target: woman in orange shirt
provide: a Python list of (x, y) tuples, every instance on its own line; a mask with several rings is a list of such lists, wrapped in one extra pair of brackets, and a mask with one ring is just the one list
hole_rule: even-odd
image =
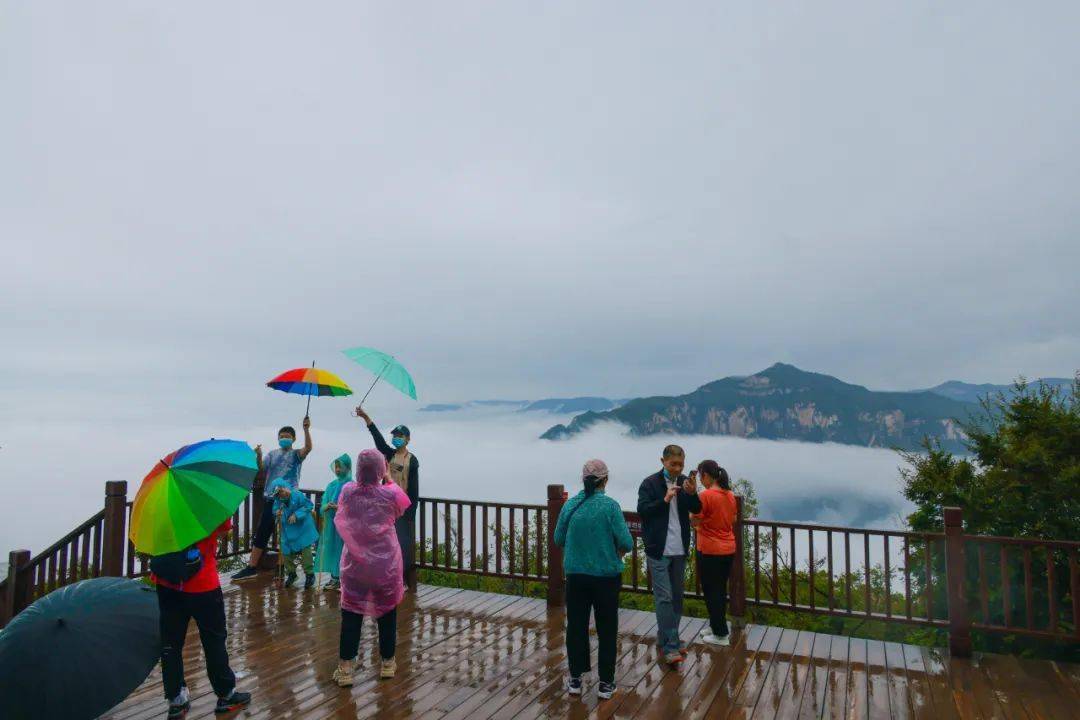
[(696, 517), (698, 571), (710, 619), (710, 627), (703, 632), (702, 640), (707, 644), (724, 646), (729, 645), (729, 632), (726, 619), (727, 587), (736, 548), (734, 532), (737, 511), (736, 500), (731, 488), (728, 473), (713, 460), (704, 460), (692, 475), (699, 475), (705, 489), (698, 493), (703, 509)]

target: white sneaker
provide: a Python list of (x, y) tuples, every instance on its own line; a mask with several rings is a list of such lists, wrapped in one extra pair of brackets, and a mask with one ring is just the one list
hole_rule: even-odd
[(702, 641), (707, 644), (715, 646), (730, 646), (730, 635), (718, 636), (714, 635), (711, 631), (702, 634)]

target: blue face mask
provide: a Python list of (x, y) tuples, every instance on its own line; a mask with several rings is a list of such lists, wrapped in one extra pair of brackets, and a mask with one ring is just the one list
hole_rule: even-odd
[(394, 436), (391, 441), (391, 445), (396, 449), (400, 449), (406, 442), (405, 438), (398, 436)]
[(671, 476), (669, 472), (665, 467), (663, 470), (663, 476), (665, 480), (669, 481), (671, 480)]
[(294, 440), (290, 438), (279, 438), (279, 446), (283, 449), (289, 449), (293, 444)]

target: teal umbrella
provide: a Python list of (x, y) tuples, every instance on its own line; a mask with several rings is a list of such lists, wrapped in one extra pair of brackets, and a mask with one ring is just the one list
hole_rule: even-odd
[(376, 378), (362, 400), (361, 406), (379, 380), (384, 380), (404, 394), (416, 400), (417, 396), (414, 381), (406, 369), (392, 356), (375, 349), (366, 347), (356, 347), (341, 351), (350, 359), (374, 373)]
[(84, 580), (58, 589), (41, 598), (18, 614), (0, 634), (0, 715), (9, 720), (93, 720), (124, 700), (144, 682), (159, 660), (161, 649), (158, 601), (152, 588), (137, 580), (109, 577)]

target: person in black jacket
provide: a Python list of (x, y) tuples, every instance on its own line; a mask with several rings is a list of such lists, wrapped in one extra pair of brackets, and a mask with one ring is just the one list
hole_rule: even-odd
[(391, 480), (405, 491), (411, 502), (410, 506), (396, 522), (398, 540), (401, 547), (404, 572), (404, 580), (407, 585), (410, 570), (415, 564), (415, 519), (419, 496), (418, 470), (419, 466), (418, 458), (409, 451), (408, 446), (411, 436), (409, 429), (403, 425), (396, 426), (391, 432), (391, 444), (387, 443), (384, 437), (362, 406), (357, 406), (355, 415), (364, 420), (377, 448), (385, 456)]
[(680, 641), (678, 631), (682, 613), (685, 569), (690, 542), (690, 513), (700, 513), (702, 505), (697, 495), (696, 481), (681, 474), (685, 464), (685, 452), (678, 445), (669, 445), (663, 451), (662, 470), (644, 479), (639, 487), (637, 508), (642, 524), (642, 534), (652, 585), (658, 632), (658, 651), (665, 662), (675, 666), (683, 661), (685, 648)]

